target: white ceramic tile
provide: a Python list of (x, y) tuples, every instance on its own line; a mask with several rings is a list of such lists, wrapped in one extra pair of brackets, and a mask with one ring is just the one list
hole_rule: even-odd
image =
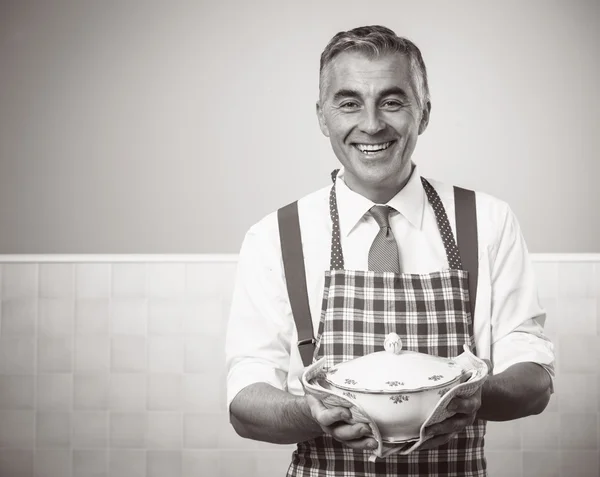
[(39, 300), (39, 312), (38, 333), (44, 335), (49, 335), (74, 334), (74, 302), (72, 299), (54, 298), (43, 298)]
[(558, 262), (534, 262), (533, 265), (538, 291), (540, 298), (552, 297), (556, 297), (558, 292)]
[(233, 287), (233, 283), (235, 278), (236, 263), (223, 262), (221, 263), (193, 263), (187, 264), (187, 294), (193, 296), (201, 297), (214, 296), (225, 297)]
[(218, 446), (220, 449), (241, 450), (259, 449), (260, 445), (259, 441), (243, 438), (238, 435), (229, 421), (228, 413), (220, 413), (220, 421), (221, 421), (218, 432)]
[(146, 410), (147, 391), (147, 378), (145, 374), (137, 373), (131, 373), (123, 374), (113, 373), (110, 377), (110, 383), (109, 406), (111, 410), (126, 411), (142, 411)]
[(594, 264), (587, 262), (560, 262), (558, 265), (558, 297), (594, 297), (596, 284), (595, 286)]
[(110, 337), (101, 335), (79, 335), (75, 337), (75, 368), (76, 372), (106, 372), (109, 370), (110, 358)]
[(109, 473), (110, 477), (146, 477), (146, 452), (141, 450), (111, 449), (109, 459)]
[(562, 334), (567, 334), (571, 333), (576, 329), (578, 333), (594, 335), (597, 335), (597, 319), (596, 315), (597, 309), (597, 299), (593, 297), (592, 298), (584, 297), (564, 297), (557, 300), (557, 309), (558, 331)]
[(521, 424), (522, 440), (522, 449), (529, 450), (535, 451), (540, 450), (554, 450), (559, 448), (560, 417), (558, 413), (543, 412), (542, 414), (530, 416), (523, 419)]
[(109, 420), (107, 411), (76, 411), (72, 413), (72, 442), (74, 448), (97, 448), (102, 449), (107, 447), (108, 439), (108, 434)]
[(173, 411), (179, 411), (182, 407), (182, 376), (179, 374), (148, 374), (148, 409), (164, 411), (168, 410)]
[(214, 476), (221, 476), (220, 467), (220, 461), (221, 455), (219, 451), (213, 450), (184, 450), (182, 453), (182, 477)]
[(69, 448), (71, 444), (70, 439), (70, 431), (71, 425), (69, 412), (38, 412), (36, 415), (36, 444), (37, 448)]
[(288, 449), (283, 450), (275, 448), (277, 449), (266, 451), (260, 451), (256, 453), (256, 465), (257, 475), (264, 477), (278, 477), (286, 474), (291, 461), (291, 451)]
[(598, 372), (600, 343), (600, 337), (595, 335), (571, 334), (561, 334), (559, 338), (558, 347), (559, 358), (557, 359), (558, 367), (562, 373), (585, 374), (595, 374)]
[(148, 338), (148, 368), (150, 372), (166, 372), (179, 373), (183, 372), (184, 350), (184, 339), (180, 337), (162, 337), (154, 336)]
[(147, 300), (144, 298), (117, 298), (112, 300), (111, 307), (111, 334), (138, 335), (145, 335), (147, 331)]
[(108, 465), (108, 450), (73, 450), (73, 477), (107, 477)]
[(62, 335), (60, 336), (40, 336), (37, 343), (38, 347), (37, 360), (38, 372), (47, 373), (67, 373), (72, 371), (73, 367), (73, 335)]
[(168, 449), (173, 450), (177, 450), (181, 449), (183, 441), (183, 415), (179, 412), (150, 412), (148, 415), (148, 424), (146, 440), (146, 448), (155, 450), (159, 449), (164, 450)]
[(13, 263), (8, 264), (3, 264), (2, 273), (2, 292), (1, 294), (3, 299), (20, 298), (35, 298), (38, 294), (38, 264)]
[(216, 297), (206, 297), (208, 298), (190, 300), (187, 304), (184, 319), (184, 330), (186, 334), (201, 334), (204, 336), (216, 337), (220, 338), (224, 335), (226, 330), (227, 318), (223, 300)]
[(181, 477), (182, 473), (182, 460), (181, 451), (177, 451), (171, 450), (167, 451), (161, 450), (151, 450), (147, 452), (147, 477), (162, 477), (166, 476), (173, 477)]
[(108, 395), (109, 377), (108, 373), (100, 373), (96, 374), (74, 374), (74, 410), (104, 410), (108, 409)]
[(95, 298), (90, 299), (78, 299), (75, 303), (75, 311), (76, 333), (82, 335), (104, 335), (108, 334), (109, 328), (109, 304), (110, 302), (108, 298)]
[(563, 451), (561, 454), (560, 476), (579, 477), (596, 477), (600, 476), (600, 453), (596, 451)]
[(162, 335), (173, 334), (177, 334), (183, 332), (183, 322), (185, 311), (185, 303), (183, 299), (163, 299), (151, 298), (148, 304), (148, 330), (150, 334), (158, 334)]
[(593, 413), (598, 411), (598, 404), (600, 401), (600, 396), (598, 388), (598, 380), (587, 374), (576, 374), (564, 373), (558, 378), (557, 383), (559, 390), (557, 394), (559, 410), (564, 413), (575, 413), (580, 412)]
[(188, 337), (185, 341), (185, 371), (191, 373), (204, 373), (213, 371), (216, 363), (225, 363), (224, 343), (222, 339), (210, 339), (210, 337), (198, 337)]
[(42, 374), (37, 376), (37, 411), (68, 411), (72, 409), (73, 395), (73, 378), (72, 374)]
[(76, 265), (76, 294), (77, 298), (106, 298), (110, 297), (110, 277), (111, 265), (102, 263), (82, 263)]
[(146, 371), (146, 338), (138, 336), (114, 336), (111, 340), (111, 368), (112, 372), (119, 372), (123, 373), (134, 372), (142, 372)]
[(38, 304), (37, 298), (21, 298), (13, 299), (3, 300), (1, 304), (2, 309), (0, 335), (2, 336), (33, 336), (36, 331), (37, 308)]
[(488, 421), (486, 435), (485, 439), (486, 443), (486, 449), (493, 450), (521, 450), (521, 428), (522, 424), (521, 420), (513, 420), (515, 421), (496, 422)]
[(147, 423), (147, 414), (142, 412), (110, 412), (110, 443), (111, 447), (122, 448), (144, 448)]
[(224, 418), (222, 414), (192, 413), (185, 413), (183, 417), (184, 421), (183, 425), (184, 433), (184, 447), (194, 449), (219, 449), (219, 433), (224, 424)]
[(72, 460), (71, 451), (68, 449), (36, 449), (34, 459), (34, 477), (72, 477)]
[(67, 263), (43, 263), (39, 265), (40, 281), (40, 296), (47, 298), (73, 298), (75, 291), (75, 265)]
[(555, 343), (559, 333), (559, 329), (563, 324), (563, 317), (558, 312), (558, 300), (555, 298), (545, 298), (542, 302), (542, 306), (546, 312), (546, 316), (544, 324), (544, 334), (550, 338)]
[(207, 373), (201, 373), (199, 374), (187, 374), (183, 376), (183, 409), (188, 412), (205, 412), (209, 413), (216, 412), (226, 412), (225, 378), (223, 374)]
[(0, 374), (33, 374), (35, 367), (35, 338), (25, 337), (2, 336), (0, 339)]
[(560, 442), (562, 450), (598, 450), (598, 413), (561, 413), (560, 432)]
[(25, 410), (34, 408), (34, 376), (10, 375), (0, 376), (0, 409), (5, 410), (16, 409)]
[(12, 411), (0, 411), (0, 448), (8, 448), (31, 449), (34, 447), (35, 426), (34, 425), (34, 411)]
[[(221, 450), (221, 477), (230, 476), (259, 476), (257, 465), (258, 458), (255, 451), (238, 451), (233, 454), (229, 452)], [(235, 454), (235, 458), (231, 457)]]
[(552, 451), (528, 451), (523, 453), (523, 477), (560, 477), (560, 468), (559, 453)]
[(10, 449), (0, 449), (0, 475), (8, 477), (33, 477), (34, 457), (34, 450)]
[(151, 263), (147, 265), (147, 292), (149, 297), (156, 298), (163, 298), (182, 297), (185, 291), (185, 264), (181, 263)]
[(114, 297), (137, 297), (141, 298), (145, 296), (146, 292), (146, 263), (116, 263), (112, 265), (112, 292)]

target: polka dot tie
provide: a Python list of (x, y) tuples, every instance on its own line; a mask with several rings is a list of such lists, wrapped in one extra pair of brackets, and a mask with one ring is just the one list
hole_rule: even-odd
[(400, 273), (398, 246), (389, 224), (389, 214), (392, 209), (387, 206), (375, 206), (370, 209), (371, 214), (379, 225), (380, 229), (373, 242), (370, 249), (368, 258), (369, 270), (383, 272), (389, 272)]

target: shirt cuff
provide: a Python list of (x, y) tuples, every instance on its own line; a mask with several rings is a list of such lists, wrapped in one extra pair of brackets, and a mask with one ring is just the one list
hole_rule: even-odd
[(230, 404), (240, 391), (249, 385), (261, 382), (266, 383), (280, 390), (284, 390), (285, 376), (283, 371), (261, 362), (251, 362), (245, 361), (237, 364), (230, 369), (227, 379), (227, 409), (229, 410)]

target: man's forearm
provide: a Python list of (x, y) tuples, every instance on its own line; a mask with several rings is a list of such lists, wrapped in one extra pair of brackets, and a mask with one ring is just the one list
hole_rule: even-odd
[(238, 434), (242, 437), (280, 444), (285, 444), (301, 442), (323, 434), (321, 428), (310, 416), (310, 410), (304, 397), (293, 395), (275, 388), (265, 383), (257, 383), (244, 388), (233, 400), (230, 407), (230, 415), (231, 423)]
[(476, 418), (495, 421), (504, 421), (541, 413), (548, 403), (551, 393), (551, 379), (547, 371), (536, 363), (527, 362), (515, 364), (503, 372), (489, 377), (482, 389), (482, 404)]

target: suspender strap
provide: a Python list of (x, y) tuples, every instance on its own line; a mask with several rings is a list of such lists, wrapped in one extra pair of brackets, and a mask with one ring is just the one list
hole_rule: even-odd
[(478, 247), (477, 222), (475, 192), (454, 186), (455, 210), (458, 248), (464, 270), (468, 271), (469, 281), (470, 308), (472, 320), (474, 320), (474, 314), (476, 301), (478, 272)]
[(315, 345), (312, 321), (309, 305), (307, 289), (305, 268), (301, 238), (297, 202), (294, 202), (278, 210), (279, 230), (285, 276), (290, 303), (298, 334), (298, 346), (304, 366), (312, 364)]

